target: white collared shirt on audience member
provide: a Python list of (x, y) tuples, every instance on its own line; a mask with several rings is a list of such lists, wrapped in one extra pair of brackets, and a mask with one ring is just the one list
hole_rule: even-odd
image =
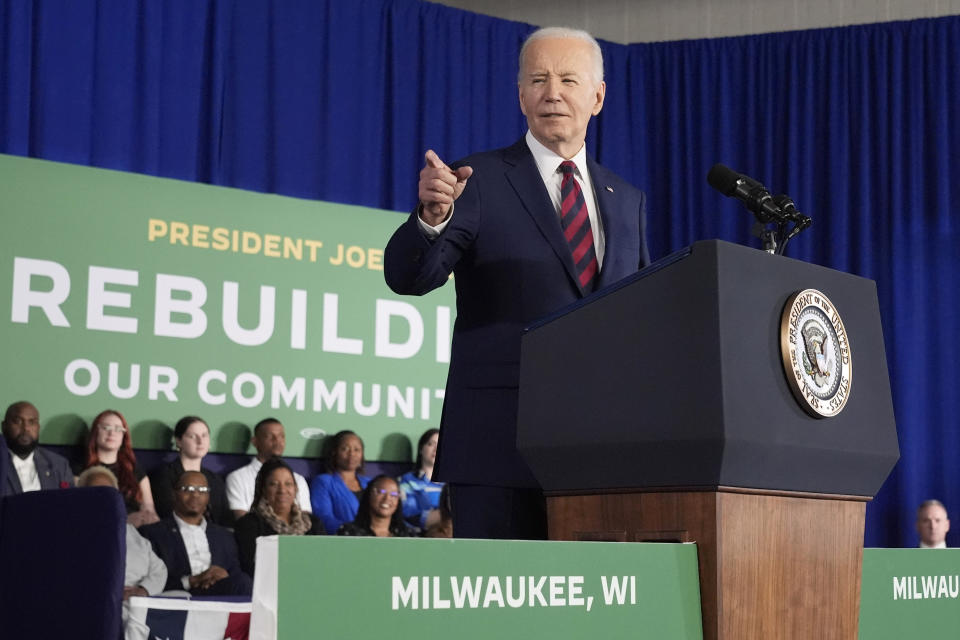
[[(211, 567), (212, 557), (206, 533), (207, 523), (205, 517), (199, 525), (193, 525), (182, 520), (175, 512), (173, 517), (180, 531), (190, 564), (191, 575), (197, 575)], [(183, 576), (182, 581), (185, 590), (190, 590), (189, 576)]]
[(24, 460), (18, 457), (11, 452), (10, 455), (20, 483), (23, 492), (36, 491), (42, 490), (34, 459), (36, 451), (32, 451)]

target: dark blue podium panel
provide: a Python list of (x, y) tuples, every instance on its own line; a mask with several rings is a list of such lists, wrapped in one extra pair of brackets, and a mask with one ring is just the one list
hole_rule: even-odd
[[(716, 240), (697, 243), (662, 267), (645, 270), (530, 328), (523, 337), (517, 444), (544, 490), (562, 492), (657, 487), (706, 488), (724, 486), (873, 497), (900, 456), (875, 284), (872, 280)], [(790, 295), (812, 287), (831, 299), (846, 326), (852, 359), (851, 389), (846, 407), (833, 418), (812, 418), (794, 398), (785, 375), (780, 350), (781, 315)]]

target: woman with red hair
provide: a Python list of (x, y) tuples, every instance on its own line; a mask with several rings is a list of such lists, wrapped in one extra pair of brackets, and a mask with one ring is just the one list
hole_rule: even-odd
[(107, 410), (94, 417), (88, 439), (85, 469), (98, 464), (111, 470), (117, 478), (120, 492), (123, 496), (127, 510), (129, 523), (137, 527), (158, 521), (154, 505), (149, 479), (141, 468), (137, 465), (126, 420), (117, 410)]

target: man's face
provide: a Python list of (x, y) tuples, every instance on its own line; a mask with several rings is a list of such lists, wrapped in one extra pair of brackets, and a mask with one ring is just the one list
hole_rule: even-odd
[(30, 403), (18, 403), (9, 408), (2, 423), (2, 433), (8, 444), (9, 448), (19, 455), (24, 450), (27, 454), (35, 448), (39, 435), (40, 424), (38, 410)]
[(283, 425), (276, 422), (272, 422), (261, 426), (254, 435), (251, 442), (258, 452), (258, 456), (263, 460), (273, 456), (282, 456), (285, 448), (285, 434)]
[(946, 534), (949, 530), (949, 520), (946, 512), (942, 507), (935, 505), (931, 505), (922, 509), (919, 514), (916, 525), (922, 542), (926, 545), (933, 546), (945, 541)]
[(519, 97), (521, 109), (535, 138), (545, 146), (565, 158), (574, 156), (582, 147), (590, 118), (602, 109), (605, 92), (605, 84), (593, 77), (592, 50), (588, 42), (574, 38), (543, 38), (530, 43), (525, 53), (519, 83)]
[(208, 484), (204, 475), (199, 472), (184, 472), (174, 489), (174, 512), (182, 518), (202, 516), (205, 512), (209, 501)]

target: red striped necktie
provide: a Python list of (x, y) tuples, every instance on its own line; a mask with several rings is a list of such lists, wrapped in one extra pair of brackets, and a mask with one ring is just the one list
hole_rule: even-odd
[(598, 263), (595, 251), (593, 234), (584, 197), (580, 186), (573, 175), (577, 165), (568, 160), (561, 163), (559, 169), (563, 175), (561, 183), (561, 225), (572, 254), (576, 272), (583, 291), (587, 294), (593, 290), (595, 278), (598, 271)]

